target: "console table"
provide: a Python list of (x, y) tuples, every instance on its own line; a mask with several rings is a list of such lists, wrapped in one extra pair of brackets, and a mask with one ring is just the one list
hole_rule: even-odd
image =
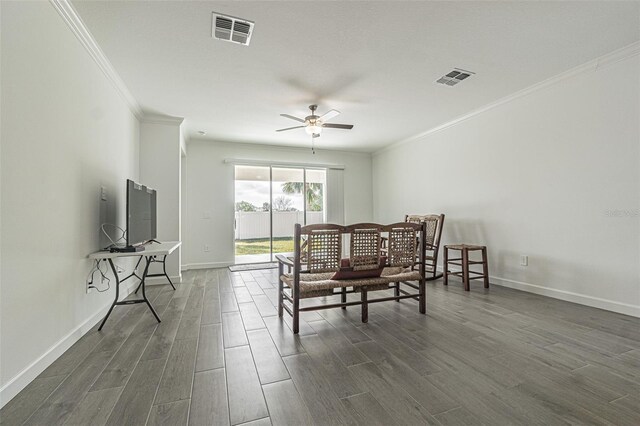
[[(117, 305), (125, 305), (141, 303), (146, 303), (157, 321), (162, 322), (146, 296), (145, 289), (145, 282), (147, 277), (162, 276), (166, 276), (174, 290), (173, 284), (167, 274), (165, 265), (166, 256), (174, 252), (181, 244), (181, 242), (162, 242), (160, 243), (151, 243), (144, 246), (146, 250), (137, 252), (120, 252), (100, 251), (93, 253), (88, 256), (91, 259), (108, 261), (115, 278), (116, 286), (115, 299), (102, 322), (98, 330), (102, 329), (113, 309)], [(119, 279), (118, 273), (113, 262), (113, 259), (125, 257), (139, 257), (136, 269), (144, 257), (146, 264), (141, 278), (134, 272), (122, 280)], [(140, 299), (118, 301), (119, 297), (119, 285), (127, 279), (134, 276), (140, 279), (140, 283), (135, 292), (137, 294), (138, 290), (142, 289), (142, 298)], [(150, 264), (156, 262), (163, 263), (163, 274), (148, 274)], [(162, 260), (157, 260), (158, 256), (163, 256)]]

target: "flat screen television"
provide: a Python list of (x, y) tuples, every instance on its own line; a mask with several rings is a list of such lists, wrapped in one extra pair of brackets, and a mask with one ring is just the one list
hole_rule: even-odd
[(156, 190), (127, 179), (126, 226), (126, 242), (128, 247), (139, 245), (157, 238), (157, 195)]

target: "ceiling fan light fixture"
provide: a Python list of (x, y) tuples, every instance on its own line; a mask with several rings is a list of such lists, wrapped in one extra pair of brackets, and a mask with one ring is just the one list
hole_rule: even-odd
[(322, 128), (321, 124), (317, 123), (313, 123), (306, 126), (305, 129), (306, 133), (310, 135), (314, 135), (315, 134), (319, 135), (321, 133), (322, 129)]
[(307, 134), (315, 138), (319, 137), (322, 132), (323, 128), (343, 129), (350, 130), (355, 126), (348, 124), (344, 124), (328, 123), (332, 118), (340, 114), (340, 112), (333, 109), (320, 116), (316, 115), (317, 105), (309, 105), (309, 107), (311, 114), (304, 118), (297, 117), (287, 114), (280, 114), (280, 116), (293, 120), (302, 124), (296, 126), (276, 130), (276, 132), (280, 132), (303, 128)]

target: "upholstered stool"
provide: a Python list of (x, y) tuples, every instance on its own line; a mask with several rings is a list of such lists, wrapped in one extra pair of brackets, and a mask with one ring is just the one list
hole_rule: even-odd
[[(489, 279), (487, 253), (486, 246), (462, 244), (444, 245), (444, 285), (448, 285), (448, 275), (461, 276), (465, 291), (470, 291), (470, 280), (477, 279), (484, 279), (484, 288), (489, 288)], [(469, 252), (480, 251), (483, 260), (469, 260)], [(449, 258), (449, 250), (455, 250), (460, 252), (461, 258)], [(462, 272), (451, 272), (448, 265), (456, 265), (462, 268)], [(470, 265), (482, 265), (482, 272), (470, 271)]]

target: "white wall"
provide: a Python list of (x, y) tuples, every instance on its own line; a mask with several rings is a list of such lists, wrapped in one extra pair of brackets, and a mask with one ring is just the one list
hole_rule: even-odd
[[(640, 311), (640, 59), (637, 55), (615, 63), (594, 65), (589, 70), (508, 102), (417, 140), (376, 153), (373, 158), (374, 219), (384, 222), (399, 220), (407, 213), (446, 213), (443, 243), (460, 242), (486, 244), (489, 250), (490, 273), (495, 283), (638, 316)], [(529, 267), (520, 266), (520, 254), (529, 255)]]
[[(162, 241), (180, 241), (181, 171), (181, 135), (180, 126), (182, 119), (165, 122), (154, 118), (144, 120), (140, 125), (140, 182), (157, 190), (157, 240)], [(180, 257), (181, 247), (167, 257), (167, 273), (174, 280), (180, 281)], [(160, 263), (150, 266), (150, 273), (162, 273)], [(166, 283), (165, 278), (158, 278), (150, 282), (157, 282)]]
[[(138, 122), (118, 93), (48, 2), (1, 2), (1, 87), (1, 170), (2, 242), (0, 333), (0, 380), (2, 405), (100, 319), (113, 298), (113, 284), (110, 292), (86, 294), (85, 279), (91, 267), (86, 255), (102, 246), (98, 228), (101, 222), (114, 222), (124, 227), (125, 179), (138, 179)], [(107, 202), (100, 200), (100, 186), (107, 188)], [(123, 268), (131, 265), (120, 260)]]
[[(234, 260), (234, 165), (223, 163), (226, 158), (309, 164), (313, 163), (341, 165), (345, 166), (344, 175), (345, 221), (349, 223), (372, 220), (371, 158), (369, 154), (319, 150), (313, 155), (310, 149), (304, 148), (299, 149), (247, 144), (226, 143), (204, 140), (193, 140), (188, 142), (187, 171), (187, 193), (186, 234), (184, 240), (183, 267), (208, 267), (232, 264)], [(203, 250), (205, 244), (210, 246), (209, 253)]]

